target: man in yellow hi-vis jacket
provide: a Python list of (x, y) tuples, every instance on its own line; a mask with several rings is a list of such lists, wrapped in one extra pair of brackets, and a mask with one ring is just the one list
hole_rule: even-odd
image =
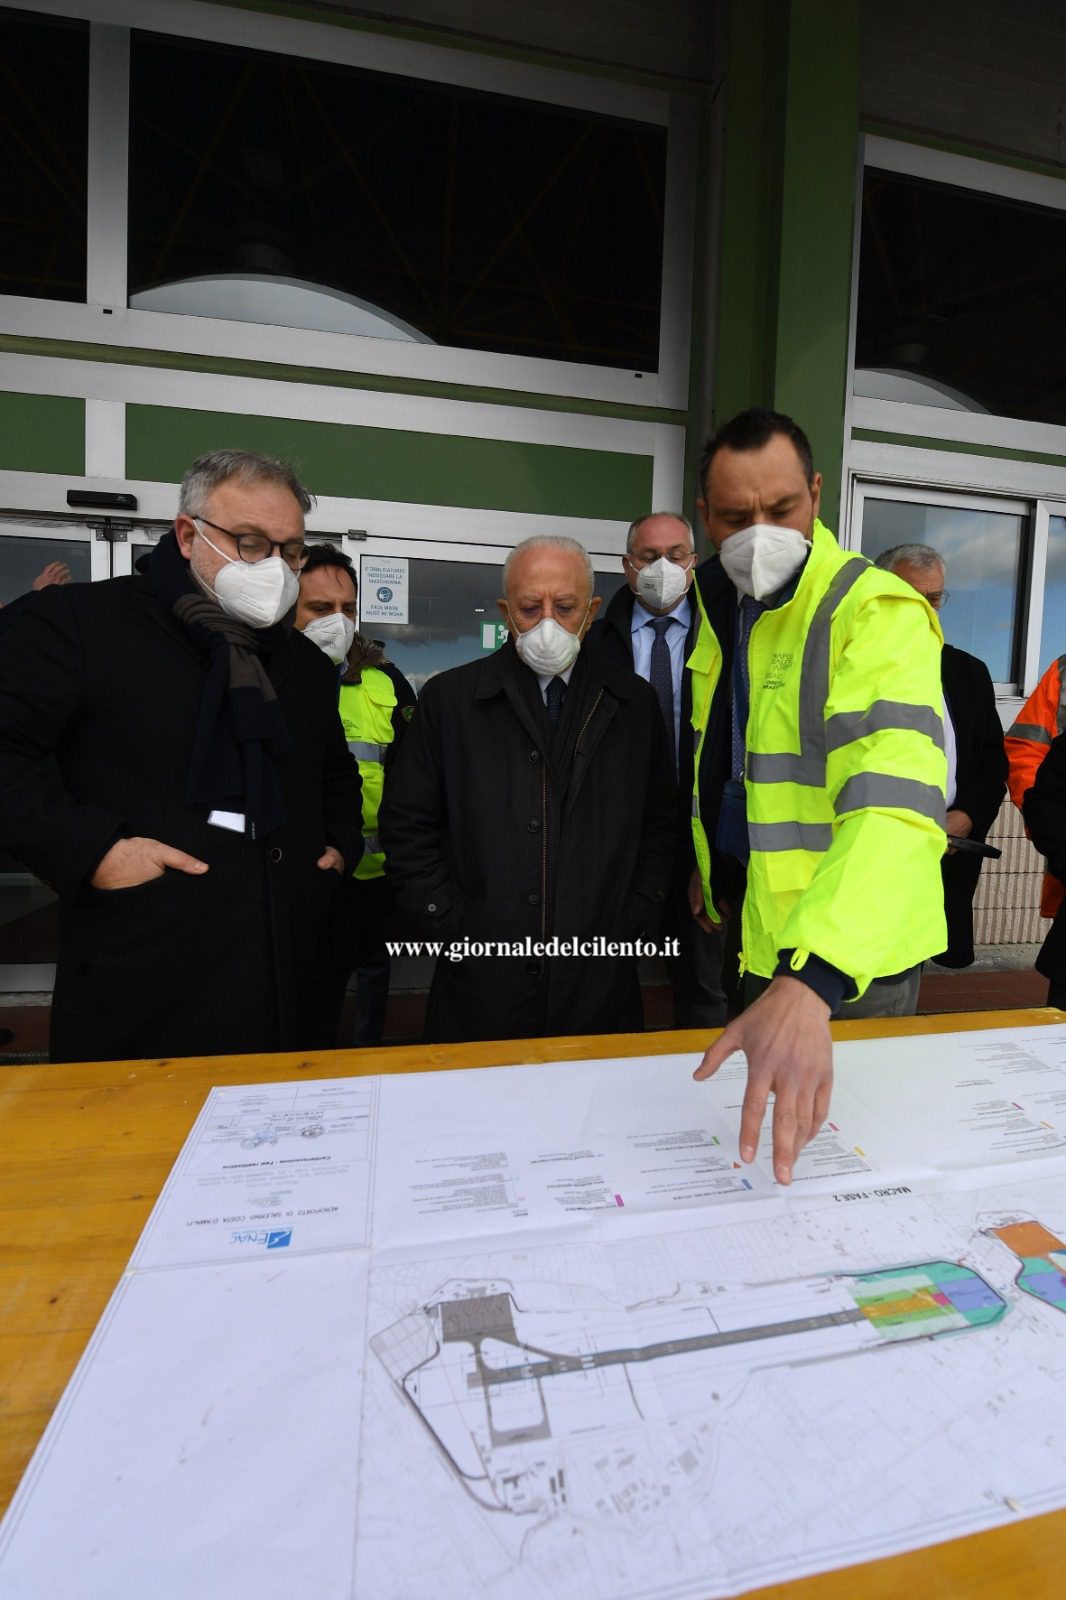
[[(940, 861), (944, 848), (945, 761), (940, 678), (941, 633), (934, 612), (918, 593), (860, 556), (843, 552), (818, 518), (821, 483), (803, 430), (782, 414), (753, 409), (733, 419), (707, 444), (701, 464), (701, 514), (716, 551), (697, 590), (705, 620), (687, 666), (693, 675), (693, 724), (699, 744), (692, 826), (705, 913), (717, 920), (715, 857), (746, 866), (740, 962), (749, 1006), (707, 1051), (696, 1076), (705, 1079), (738, 1047), (748, 1058), (748, 1083), (741, 1124), (741, 1157), (753, 1160), (768, 1098), (774, 1093), (774, 1168), (779, 1181), (790, 1182), (793, 1162), (827, 1115), (832, 1078), (830, 1016), (900, 1014), (914, 1010), (921, 962), (945, 947)], [(711, 615), (703, 597), (729, 581), (736, 603)]]
[(378, 836), (378, 815), (386, 776), (413, 710), (416, 695), (404, 676), (385, 657), (384, 646), (356, 632), (357, 574), (351, 559), (330, 543), (312, 545), (302, 575), (294, 625), (326, 654), (338, 671), (338, 709), (347, 746), (360, 775), (363, 854), (351, 874), (345, 877), (334, 903), (330, 927), (331, 960), (322, 972), (323, 1007), (330, 1018), (333, 1037), (337, 1038), (350, 974), (356, 976), (356, 1015), (351, 1042), (360, 1047), (380, 1044), (384, 1029), (391, 968), (385, 936), (394, 901), (385, 873), (385, 858)]

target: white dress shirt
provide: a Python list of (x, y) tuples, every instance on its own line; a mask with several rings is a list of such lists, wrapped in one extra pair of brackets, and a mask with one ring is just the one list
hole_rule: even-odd
[(947, 763), (946, 809), (950, 810), (954, 807), (957, 793), (957, 746), (955, 732), (945, 698), (944, 705), (944, 728)]

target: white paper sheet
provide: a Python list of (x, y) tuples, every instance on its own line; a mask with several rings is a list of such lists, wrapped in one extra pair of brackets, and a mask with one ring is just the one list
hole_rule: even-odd
[(246, 1594), (269, 1600), (350, 1595), (352, 1587), (368, 1255), (365, 1251), (334, 1254), (324, 1274), (316, 1257), (294, 1256), (129, 1275), (118, 1289), (38, 1449), (0, 1537), (0, 1593), (8, 1600), (230, 1600)]
[(921, 1160), (942, 1171), (1005, 1167), (1066, 1154), (1066, 1030), (1056, 1027), (935, 1035), (906, 1040), (859, 1041), (837, 1049), (837, 1085), (892, 1126), (897, 1145), (909, 1144)]
[[(739, 1161), (738, 1132), (745, 1077), (743, 1058), (730, 1059), (709, 1083), (691, 1080), (698, 1054), (389, 1077), (380, 1086), (380, 1158), (375, 1174), (374, 1241), (378, 1247), (569, 1226), (596, 1214), (607, 1227), (624, 1213), (667, 1212), (779, 1196), (772, 1170), (772, 1133), (767, 1122), (756, 1161), (747, 1166)], [(830, 1119), (795, 1165), (795, 1189), (828, 1193), (845, 1182), (884, 1183), (927, 1176), (933, 1169), (911, 1153), (877, 1112), (840, 1083)]]
[[(360, 1596), (375, 1600), (433, 1594), (434, 1600), (520, 1600), (579, 1595), (584, 1600), (705, 1600), (1001, 1525), (1066, 1503), (1066, 1453), (1058, 1426), (1066, 1348), (1066, 1295), (1057, 1307), (1017, 1288), (1018, 1256), (996, 1235), (1033, 1222), (1066, 1240), (1066, 1186), (1060, 1177), (967, 1192), (794, 1198), (757, 1220), (758, 1203), (712, 1213), (638, 1218), (612, 1240), (473, 1241), (454, 1253), (378, 1253), (372, 1274), (359, 1514)], [(418, 1482), (417, 1516), (407, 1485)]]
[(371, 1159), (378, 1080), (363, 1078), (215, 1088), (210, 1093), (134, 1253), (133, 1264), (139, 1268), (252, 1258), (268, 1253), (295, 1254), (317, 1249), (360, 1246), (367, 1243)]
[(0, 1531), (0, 1591), (7, 1600), (313, 1594), (316, 1600), (557, 1600), (702, 1600), (920, 1546), (1066, 1505), (1066, 1446), (1058, 1427), (1066, 1354), (1066, 1028), (930, 1036), (839, 1046), (832, 1116), (784, 1191), (772, 1181), (768, 1131), (750, 1167), (735, 1159), (744, 1064), (730, 1061), (710, 1084), (693, 1084), (694, 1055), (213, 1090), (119, 1288)]

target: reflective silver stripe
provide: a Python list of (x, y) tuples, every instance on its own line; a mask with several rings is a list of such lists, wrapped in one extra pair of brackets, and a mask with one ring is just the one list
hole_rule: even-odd
[(794, 850), (805, 850), (815, 852), (827, 852), (832, 842), (832, 825), (828, 823), (801, 823), (793, 821), (774, 823), (755, 823), (748, 821), (749, 843), (752, 851), (771, 852)]
[(384, 762), (388, 746), (364, 741), (348, 741), (347, 748), (357, 761), (362, 760), (380, 763)]
[(830, 717), (826, 723), (827, 750), (831, 752), (859, 739), (881, 732), (898, 730), (926, 734), (938, 748), (944, 749), (944, 737), (942, 721), (931, 707), (883, 700), (877, 700), (864, 712), (841, 712)]
[(825, 761), (816, 754), (809, 757), (792, 753), (767, 753), (749, 752), (746, 762), (746, 774), (754, 782), (767, 783), (788, 782), (815, 787), (824, 787), (826, 775)]
[(692, 805), (691, 814), (693, 818), (699, 819), (700, 815), (700, 811), (698, 794), (694, 792), (692, 799)]
[(1060, 735), (1066, 727), (1066, 656), (1060, 656), (1056, 663), (1060, 679), (1060, 685), (1056, 719), (1056, 730)]
[[(838, 795), (835, 806), (837, 814), (872, 807), (908, 810), (929, 818), (943, 828), (945, 819), (945, 801), (943, 792), (934, 785), (874, 772), (859, 773), (847, 781)], [(891, 863), (885, 865), (891, 870)]]
[(363, 835), (364, 843), (364, 849), (366, 854), (375, 854), (382, 853), (382, 847), (380, 843), (379, 836), (375, 833), (367, 833)]
[(1007, 732), (1007, 737), (1015, 737), (1039, 744), (1050, 746), (1053, 741), (1052, 736), (1046, 729), (1038, 725), (1032, 724), (1014, 723)]
[(800, 754), (746, 752), (746, 770), (753, 782), (791, 782), (815, 788), (824, 788), (826, 783), (826, 735), (825, 706), (828, 698), (831, 632), (833, 615), (838, 605), (871, 564), (864, 557), (854, 556), (838, 570), (818, 605), (807, 632), (800, 668), (799, 721)]
[(869, 568), (869, 561), (856, 556), (839, 569), (817, 608), (808, 631), (801, 668), (799, 717), (800, 749), (806, 756), (819, 755), (824, 764), (826, 749), (826, 733), (825, 710), (829, 694), (831, 629), (834, 611), (853, 586)]

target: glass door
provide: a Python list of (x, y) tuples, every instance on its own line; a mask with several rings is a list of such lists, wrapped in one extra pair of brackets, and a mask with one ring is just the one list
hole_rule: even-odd
[[(431, 676), (496, 650), (506, 637), (496, 602), (502, 593), (502, 567), (511, 546), (451, 546), (430, 541), (390, 541), (375, 538), (360, 542), (344, 539), (343, 549), (354, 560), (359, 576), (359, 631), (386, 645), (388, 659), (406, 676), (417, 694)], [(625, 580), (619, 557), (592, 555), (595, 577), (594, 593), (601, 596), (605, 605)]]
[(4, 606), (51, 581), (59, 574), (66, 581), (86, 582), (111, 575), (110, 551), (105, 545), (94, 551), (93, 531), (83, 522), (72, 522), (52, 517), (31, 518), (20, 515), (0, 514), (0, 603)]

